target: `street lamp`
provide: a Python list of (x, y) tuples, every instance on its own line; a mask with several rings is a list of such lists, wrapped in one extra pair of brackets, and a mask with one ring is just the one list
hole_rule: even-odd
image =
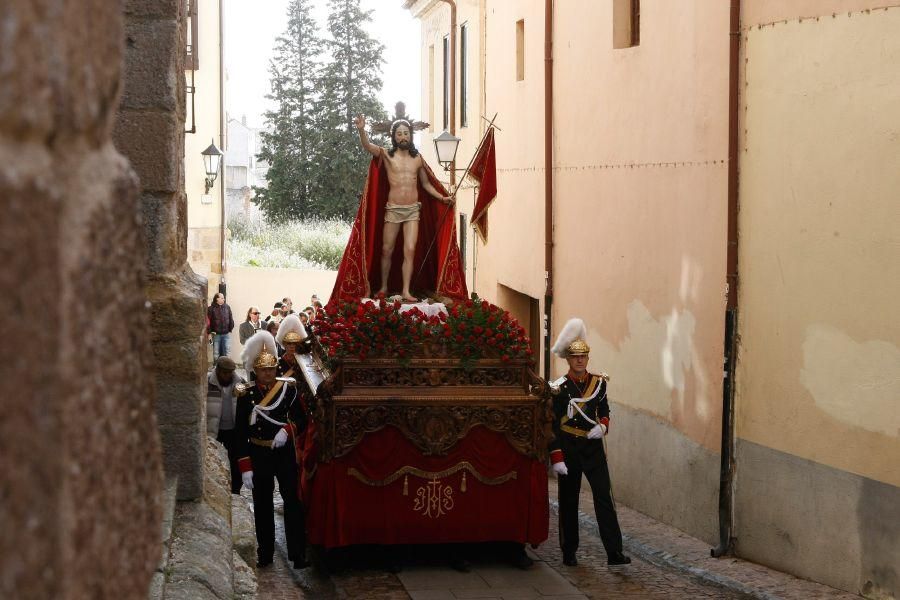
[(455, 160), (456, 153), (461, 139), (444, 130), (442, 133), (433, 139), (438, 161), (441, 164), (445, 171), (449, 171), (451, 165)]
[(201, 153), (203, 157), (206, 174), (205, 190), (205, 194), (208, 194), (214, 183), (218, 174), (223, 154), (215, 145), (212, 139), (210, 146)]

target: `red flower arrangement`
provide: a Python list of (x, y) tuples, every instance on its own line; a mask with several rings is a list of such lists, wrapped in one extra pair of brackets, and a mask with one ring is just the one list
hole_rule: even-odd
[(422, 356), (426, 345), (439, 348), (445, 355), (460, 359), (464, 367), (469, 368), (481, 357), (498, 357), (505, 362), (515, 358), (531, 357), (532, 353), (529, 340), (520, 324), (506, 311), (472, 294), (472, 298), (449, 308), (449, 313), (429, 316), (416, 307), (401, 313), (399, 301), (387, 302), (382, 298), (367, 303), (345, 303), (336, 314), (317, 319), (315, 329), (323, 359), (329, 368), (333, 368), (336, 361), (352, 356), (364, 361), (367, 357), (395, 357), (406, 363), (412, 356)]

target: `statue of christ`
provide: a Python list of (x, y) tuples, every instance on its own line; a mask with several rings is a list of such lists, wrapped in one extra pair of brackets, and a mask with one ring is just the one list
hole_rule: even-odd
[(381, 286), (377, 293), (387, 294), (387, 284), (391, 266), (392, 256), (398, 235), (403, 230), (402, 296), (403, 300), (414, 302), (418, 300), (410, 291), (418, 233), (421, 205), (419, 199), (417, 183), (432, 197), (448, 205), (454, 204), (454, 196), (444, 196), (432, 185), (426, 173), (423, 158), (415, 147), (412, 140), (413, 127), (407, 120), (399, 119), (393, 122), (390, 130), (392, 147), (387, 149), (371, 142), (365, 130), (365, 116), (357, 115), (355, 122), (363, 149), (375, 157), (383, 160), (389, 185), (389, 192), (384, 214), (383, 237), (381, 252)]

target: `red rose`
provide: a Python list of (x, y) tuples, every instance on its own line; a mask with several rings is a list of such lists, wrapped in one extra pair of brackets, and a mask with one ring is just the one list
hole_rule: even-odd
[(480, 335), (485, 330), (480, 326), (477, 325), (473, 327), (473, 331), (476, 335)]
[(458, 343), (461, 343), (465, 340), (464, 339), (462, 335), (457, 335), (456, 338), (455, 338)]
[(490, 307), (490, 303), (486, 300), (482, 300), (481, 305), (482, 310), (484, 311), (488, 311)]
[(452, 332), (448, 329), (444, 331), (444, 337), (449, 338), (452, 336)]
[(473, 317), (473, 311), (469, 310), (467, 311), (466, 312), (466, 316), (468, 319), (472, 319)]
[(465, 304), (466, 308), (470, 308), (474, 306), (474, 304), (472, 300), (471, 299), (467, 299), (465, 302)]
[(465, 331), (466, 329), (466, 323), (462, 322), (461, 321), (458, 325), (458, 330), (461, 331)]
[(501, 356), (501, 360), (504, 362), (508, 362), (510, 361), (510, 357), (506, 354), (505, 354)]

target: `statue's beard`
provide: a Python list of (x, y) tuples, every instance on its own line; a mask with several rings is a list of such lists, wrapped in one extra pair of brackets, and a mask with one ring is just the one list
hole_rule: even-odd
[(411, 144), (407, 141), (402, 141), (397, 144), (398, 149), (409, 150)]

